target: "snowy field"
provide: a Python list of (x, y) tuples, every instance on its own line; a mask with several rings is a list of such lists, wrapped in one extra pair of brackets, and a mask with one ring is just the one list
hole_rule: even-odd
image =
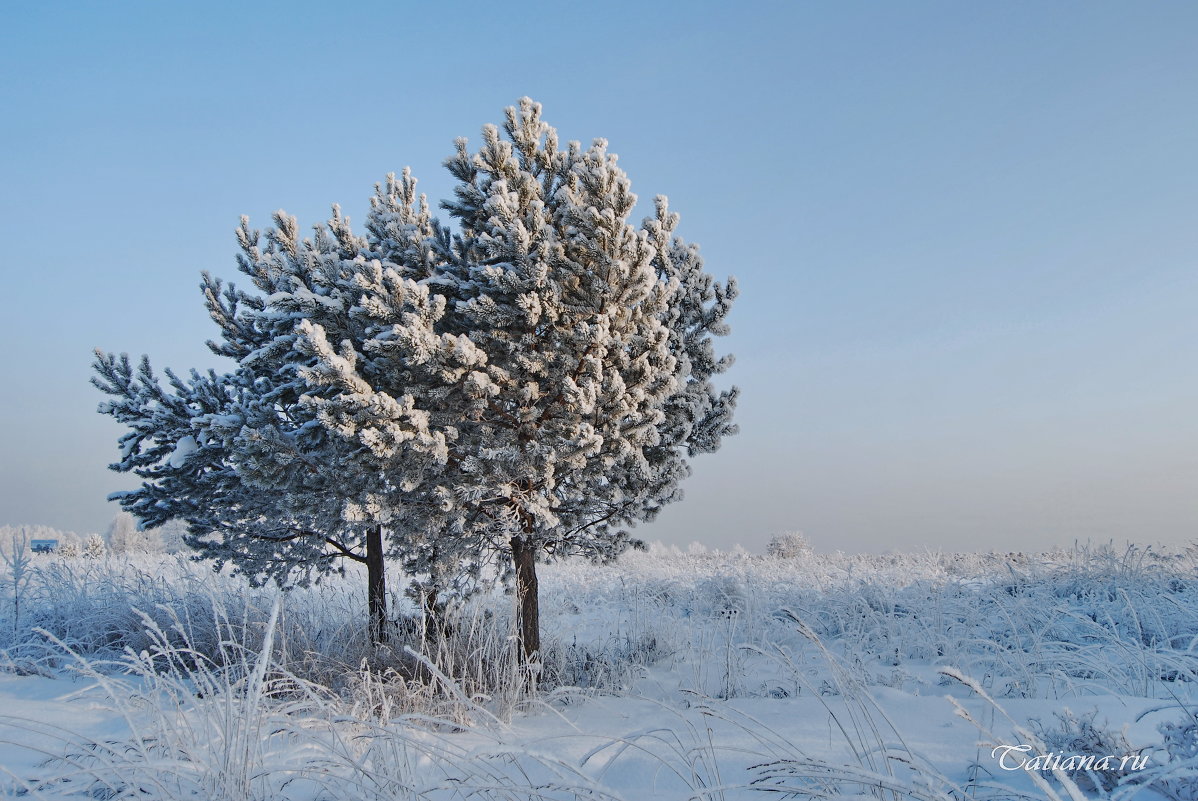
[(126, 560), (37, 556), (23, 575), (5, 574), (0, 623), (0, 786), (7, 797), (111, 799), (629, 799), (887, 798), (914, 799), (1198, 799), (1198, 550), (1080, 549), (1042, 554), (815, 555), (798, 544), (777, 556), (661, 550), (627, 555), (614, 567), (567, 563), (542, 568), (543, 663), (536, 691), (512, 660), (512, 598), (496, 592), (454, 611), (448, 635), (428, 635), (409, 604), (396, 597), (401, 633), (382, 654), (364, 647), (364, 577), (357, 575), (281, 596), (170, 556)]

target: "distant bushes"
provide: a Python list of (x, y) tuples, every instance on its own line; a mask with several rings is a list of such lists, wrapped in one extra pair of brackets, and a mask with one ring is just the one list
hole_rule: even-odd
[(767, 545), (767, 555), (774, 558), (787, 559), (803, 558), (811, 555), (813, 550), (806, 537), (800, 532), (790, 532), (774, 536)]

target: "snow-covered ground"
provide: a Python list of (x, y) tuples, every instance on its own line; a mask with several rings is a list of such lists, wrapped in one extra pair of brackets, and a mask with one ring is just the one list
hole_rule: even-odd
[[(29, 798), (346, 799), (466, 798), (725, 799), (770, 798), (1198, 798), (1198, 650), (1198, 551), (1098, 548), (1039, 554), (815, 555), (798, 547), (788, 557), (656, 549), (627, 555), (615, 567), (566, 562), (540, 570), (545, 661), (536, 693), (511, 658), (512, 598), (494, 593), (453, 612), (449, 638), (427, 640), (418, 621), (404, 621), (389, 653), (364, 647), (364, 580), (357, 575), (280, 595), (166, 556), (131, 562), (37, 557), (15, 596), (9, 575), (0, 620), (5, 670), (0, 673), (0, 788)], [(1086, 758), (1094, 771), (1072, 770)]]

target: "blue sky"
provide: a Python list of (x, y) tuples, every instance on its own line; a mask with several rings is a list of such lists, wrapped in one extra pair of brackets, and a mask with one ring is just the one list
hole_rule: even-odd
[(0, 408), (0, 523), (39, 523), (82, 531), (104, 529), (116, 509), (103, 498), (129, 481), (107, 470), (120, 428), (94, 412), (100, 394), (87, 385), (91, 348), (150, 354), (158, 367), (220, 366), (202, 344), (215, 333), (196, 289), (201, 269), (235, 278), (233, 229), (242, 213), (264, 226), (278, 207), (311, 224), (324, 219), (334, 201), (359, 221), (375, 181), (409, 164), (432, 199), (447, 197), (452, 185), (440, 165), (458, 135), (472, 137), (524, 94), (536, 98), (564, 139), (608, 138), (642, 200), (669, 194), (684, 237), (701, 245), (710, 272), (738, 277), (742, 290), (725, 345), (739, 360), (729, 378), (743, 388), (739, 436), (696, 462), (687, 499), (638, 532), (647, 539), (760, 549), (773, 533), (802, 529), (819, 549), (1030, 548), (1077, 539), (1183, 543), (1198, 536), (1198, 243), (1198, 5), (1180, 2), (828, 3), (382, 4), (26, 3), (9, 11), (1, 34), (0, 227), (7, 385)]

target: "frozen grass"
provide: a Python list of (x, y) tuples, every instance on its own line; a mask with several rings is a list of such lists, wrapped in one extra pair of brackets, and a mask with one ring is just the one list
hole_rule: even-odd
[[(796, 560), (736, 554), (635, 554), (613, 569), (573, 563), (543, 568), (542, 590), (546, 636), (544, 679), (549, 684), (620, 690), (635, 681), (642, 666), (665, 661), (691, 670), (691, 689), (726, 698), (786, 690), (745, 684), (758, 653), (790, 649), (797, 660), (819, 655), (791, 624), (793, 616), (874, 682), (879, 671), (893, 675), (912, 663), (955, 667), (982, 680), (999, 697), (1067, 697), (1108, 691), (1167, 698), (1172, 685), (1191, 683), (1198, 671), (1198, 580), (1195, 551), (1083, 549), (1035, 556), (943, 554), (869, 556), (811, 555)], [(142, 612), (173, 632), (168, 612), (183, 621), (192, 645), (202, 653), (215, 648), (214, 609), (235, 610), (248, 637), (261, 630), (274, 591), (247, 589), (242, 582), (175, 557), (144, 557), (134, 562), (38, 557), (23, 569), (18, 589), (0, 609), (0, 646), (14, 659), (54, 658), (34, 629), (46, 630), (81, 654), (104, 656), (147, 647)], [(469, 694), (491, 692), (495, 672), (509, 663), (512, 603), (502, 594), (477, 599), (454, 610), (451, 636), (430, 638), (411, 605), (396, 597), (398, 645), (388, 654), (369, 649), (362, 619), (362, 583), (358, 576), (287, 594), (280, 622), (281, 662), (297, 675), (334, 688), (362, 665), (423, 680), (423, 666), (404, 652), (407, 645), (469, 687)]]
[[(76, 670), (93, 683), (125, 724), (122, 737), (102, 741), (20, 720), (1, 723), (47, 745), (40, 769), (10, 777), (10, 788), (31, 797), (297, 799), (866, 797), (896, 799), (1140, 797), (1192, 798), (1198, 769), (1193, 689), (1198, 666), (1198, 552), (1099, 548), (1040, 554), (820, 556), (801, 549), (772, 557), (663, 550), (630, 556), (611, 569), (575, 563), (547, 566), (541, 576), (545, 651), (537, 693), (515, 661), (511, 598), (497, 593), (453, 608), (448, 633), (431, 635), (413, 607), (393, 598), (398, 620), (389, 649), (367, 647), (362, 577), (285, 593), (248, 589), (239, 581), (177, 558), (147, 556), (134, 562), (33, 557), (0, 607), (0, 640), (9, 670), (53, 676)], [(1004, 776), (926, 758), (879, 699), (884, 692), (936, 696), (965, 688), (962, 708), (988, 741), (1139, 749), (1153, 753), (1151, 768), (1133, 773)], [(1010, 703), (1084, 701), (1113, 695), (1157, 700), (1158, 741), (1132, 742), (1083, 713), (1040, 728), (1005, 711)], [(604, 699), (641, 708), (654, 724), (615, 731), (577, 731), (563, 721)], [(788, 704), (803, 700), (831, 734), (819, 753), (788, 724), (747, 710), (739, 703)], [(524, 720), (559, 721), (551, 734), (531, 736)], [(629, 792), (646, 782), (658, 795)]]

